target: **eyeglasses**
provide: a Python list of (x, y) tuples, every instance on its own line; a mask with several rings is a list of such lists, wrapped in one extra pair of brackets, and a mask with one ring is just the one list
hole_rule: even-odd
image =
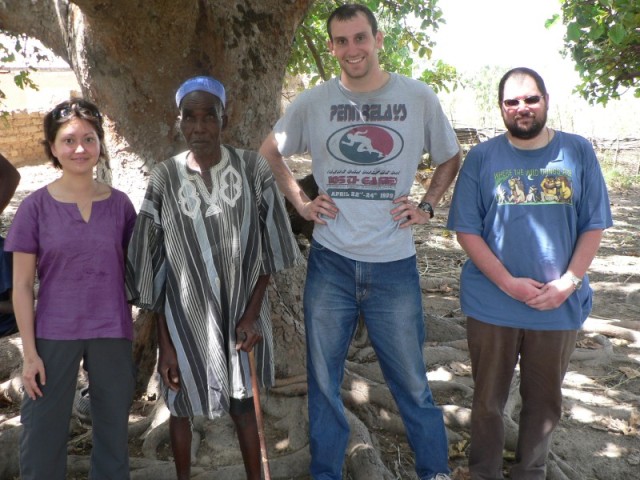
[(102, 117), (101, 113), (96, 110), (90, 109), (92, 108), (83, 107), (76, 103), (73, 103), (54, 112), (53, 115), (56, 120), (65, 119), (73, 115), (74, 113), (79, 116), (92, 116), (100, 120)]
[(528, 96), (522, 99), (507, 99), (503, 100), (503, 105), (507, 108), (514, 108), (519, 106), (522, 101), (525, 105), (530, 106), (537, 105), (544, 97), (540, 95), (534, 95), (532, 96)]

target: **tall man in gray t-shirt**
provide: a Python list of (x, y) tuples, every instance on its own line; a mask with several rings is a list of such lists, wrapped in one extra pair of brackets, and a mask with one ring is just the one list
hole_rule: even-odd
[[(442, 413), (435, 405), (427, 382), (422, 349), (425, 338), (424, 319), (411, 225), (428, 223), (439, 200), (455, 178), (460, 164), (460, 149), (455, 135), (432, 89), (423, 83), (381, 70), (377, 55), (384, 38), (371, 11), (362, 5), (342, 5), (328, 18), (329, 48), (341, 65), (341, 76), (302, 93), (287, 110), (261, 148), (275, 174), (279, 186), (303, 218), (315, 222), (304, 297), (307, 354), (311, 455), (311, 473), (314, 479), (340, 480), (349, 431), (340, 394), (346, 356), (359, 316), (362, 315), (388, 385), (399, 408), (416, 461), (416, 470), (421, 480), (448, 479), (447, 442)], [(283, 157), (309, 151), (320, 195), (312, 202), (297, 184)], [(426, 151), (436, 167), (430, 187), (418, 206), (408, 198), (418, 164)]]

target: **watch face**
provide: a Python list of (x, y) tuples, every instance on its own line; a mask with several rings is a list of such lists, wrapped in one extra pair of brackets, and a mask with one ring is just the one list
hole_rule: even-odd
[(578, 277), (574, 275), (572, 275), (571, 274), (570, 279), (574, 286), (575, 290), (581, 289), (580, 288), (582, 284), (582, 278)]
[(430, 215), (430, 218), (433, 218), (434, 214), (434, 211), (430, 203), (426, 202), (421, 202), (418, 206), (418, 208), (427, 213)]

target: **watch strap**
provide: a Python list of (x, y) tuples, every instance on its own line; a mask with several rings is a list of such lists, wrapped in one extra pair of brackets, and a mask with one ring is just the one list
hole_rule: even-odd
[(574, 289), (576, 290), (580, 289), (580, 288), (582, 284), (582, 278), (579, 277), (570, 272), (566, 272), (562, 277), (564, 278), (568, 278), (573, 284), (574, 285)]
[(434, 214), (434, 210), (432, 206), (429, 202), (423, 201), (419, 203), (417, 208), (429, 214), (430, 218), (433, 218), (435, 213)]

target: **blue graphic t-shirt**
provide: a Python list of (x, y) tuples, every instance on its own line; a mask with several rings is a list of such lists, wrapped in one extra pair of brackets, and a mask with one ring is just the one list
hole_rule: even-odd
[[(557, 132), (548, 146), (533, 151), (514, 148), (503, 135), (477, 145), (467, 155), (456, 184), (447, 227), (454, 231), (480, 235), (501, 262), (513, 276), (530, 278), (546, 283), (558, 278), (566, 271), (579, 236), (586, 231), (607, 228), (613, 225), (606, 187), (595, 153), (587, 140), (576, 135)], [(461, 278), (461, 303), (464, 314), (485, 322), (508, 327), (548, 330), (578, 329), (591, 310), (592, 293), (586, 277), (582, 287), (557, 309), (543, 312), (533, 309), (505, 294), (468, 259), (463, 268)]]
[(302, 93), (288, 108), (274, 129), (280, 153), (285, 156), (308, 152), (312, 159), (312, 171), (320, 190), (332, 197), (340, 211), (336, 219), (326, 219), (328, 225), (314, 225), (314, 239), (326, 247), (353, 260), (373, 262), (387, 262), (406, 258), (416, 253), (410, 228), (401, 229), (390, 213), (394, 207), (393, 200), (410, 192), (418, 165), (425, 153), (429, 153), (432, 163), (437, 166), (454, 156), (459, 148), (455, 133), (444, 113), (433, 90), (424, 83), (391, 73), (388, 83), (378, 91), (357, 93), (346, 90), (337, 78)]

